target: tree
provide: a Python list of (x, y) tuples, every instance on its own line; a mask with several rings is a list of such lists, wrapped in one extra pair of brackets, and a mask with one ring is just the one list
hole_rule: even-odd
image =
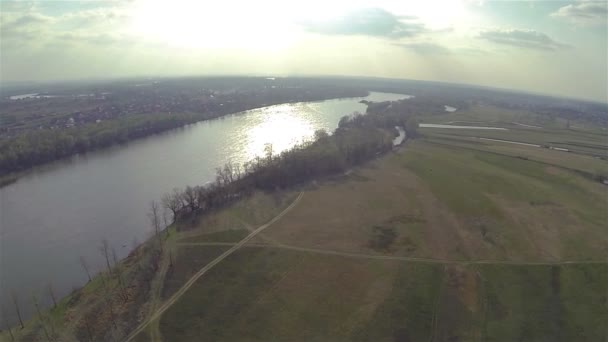
[(169, 224), (170, 226), (168, 215), (169, 217), (168, 210), (165, 208), (163, 208), (162, 213), (164, 228), (166, 232), (166, 236), (168, 239), (169, 235)]
[(103, 239), (101, 245), (99, 249), (101, 254), (104, 256), (109, 274), (111, 274), (110, 252), (109, 242), (105, 239)]
[(124, 300), (126, 301), (128, 297), (126, 294), (125, 289), (125, 285), (124, 285), (122, 277), (121, 268), (118, 262), (117, 256), (114, 248), (111, 249), (114, 266), (115, 274), (117, 275), (119, 282), (123, 299)]
[(350, 120), (350, 116), (348, 115), (344, 115), (346, 116), (341, 117), (338, 124), (338, 128), (346, 128)]
[(329, 135), (326, 130), (322, 129), (321, 129), (314, 131), (314, 135), (315, 141), (323, 141), (329, 137)]
[(24, 324), (22, 320), (20, 309), (18, 301), (18, 297), (16, 293), (17, 292), (12, 291), (11, 294), (12, 299), (14, 304), (17, 315), (22, 329), (24, 328)]
[(418, 131), (419, 124), (418, 122), (415, 118), (411, 117), (406, 120), (404, 130), (406, 131), (407, 137), (408, 138), (414, 138), (418, 137)]
[(39, 303), (36, 296), (34, 296), (36, 295), (32, 296), (33, 303), (36, 309), (42, 327), (45, 335), (48, 341), (51, 341), (51, 338), (47, 329), (44, 317), (41, 311), (40, 310)]
[(2, 306), (0, 311), (4, 320), (4, 324), (7, 328), (9, 332), (10, 338), (11, 336), (11, 341), (14, 341), (15, 339), (10, 325), (8, 322), (7, 316), (3, 306)]
[(195, 188), (190, 186), (187, 186), (184, 191), (182, 195), (182, 197), (185, 203), (185, 205), (189, 207), (191, 212), (195, 212), (198, 208), (198, 203), (197, 198), (198, 200), (197, 192)]
[(160, 235), (161, 227), (160, 209), (158, 203), (154, 200), (150, 202), (150, 211), (148, 214), (150, 221), (155, 232), (156, 237), (158, 238), (160, 250), (162, 251), (162, 240)]
[(48, 289), (50, 295), (53, 302), (53, 306), (54, 308), (58, 305), (57, 304), (55, 293), (51, 282), (50, 281), (47, 285), (47, 289)]
[(273, 158), (273, 144), (269, 143), (268, 143), (264, 145), (264, 150), (266, 157), (267, 161), (271, 161)]
[(80, 256), (80, 263), (82, 267), (85, 271), (87, 275), (89, 283), (92, 280), (91, 277), (88, 267), (88, 266), (84, 257), (82, 256)]
[(180, 190), (174, 187), (172, 193), (166, 194), (162, 196), (161, 200), (162, 206), (171, 211), (173, 215), (172, 223), (174, 223), (176, 220), (180, 210), (183, 208), (183, 204), (182, 197)]

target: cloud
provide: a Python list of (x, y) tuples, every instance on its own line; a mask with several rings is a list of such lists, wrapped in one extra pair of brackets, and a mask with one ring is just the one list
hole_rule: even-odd
[(123, 43), (127, 43), (132, 42), (125, 37), (107, 34), (84, 34), (64, 33), (56, 36), (57, 40), (67, 43), (83, 43), (97, 45), (113, 45)]
[(514, 46), (531, 49), (552, 51), (569, 47), (568, 45), (557, 42), (547, 35), (538, 31), (527, 29), (489, 29), (480, 32), (478, 38), (486, 40), (494, 43)]
[(604, 1), (579, 1), (575, 3), (560, 7), (558, 10), (550, 14), (553, 17), (562, 19), (581, 24), (601, 24), (606, 25), (608, 20), (607, 18), (608, 10), (608, 2)]
[(407, 37), (412, 37), (423, 33), (427, 31), (423, 24), (419, 23), (415, 17), (407, 16), (398, 16), (380, 8), (366, 8), (353, 11), (339, 17), (329, 20), (320, 22), (314, 21), (310, 21), (302, 23), (303, 27), (308, 31), (328, 35), (358, 35), (396, 39)]
[(4, 0), (0, 2), (0, 8), (2, 13), (18, 12), (21, 13), (32, 10), (36, 7), (34, 3), (30, 1), (18, 1)]
[(419, 42), (417, 43), (409, 43), (395, 44), (395, 45), (414, 52), (420, 54), (425, 54), (446, 55), (451, 54), (451, 50), (441, 45), (435, 43), (425, 42)]
[(1, 21), (2, 25), (1, 26), (2, 30), (26, 30), (35, 28), (39, 28), (42, 26), (53, 23), (55, 19), (52, 17), (48, 16), (38, 13), (28, 13), (23, 15), (15, 16), (3, 16)]
[(10, 24), (13, 24), (11, 25), (24, 26), (37, 25), (50, 23), (54, 21), (53, 17), (48, 16), (38, 13), (28, 13), (18, 18)]
[(123, 35), (118, 35), (118, 28), (122, 28), (129, 17), (124, 9), (116, 5), (120, 4), (114, 1), (110, 7), (107, 3), (102, 7), (96, 7), (89, 9), (70, 11), (50, 16), (35, 7), (22, 6), (18, 3), (9, 2), (11, 11), (5, 12), (0, 12), (0, 38), (4, 47), (10, 46), (23, 48), (34, 45), (55, 44), (73, 44), (80, 43), (100, 45), (121, 44), (127, 40)]
[(61, 20), (74, 22), (83, 25), (91, 26), (97, 24), (118, 24), (124, 22), (130, 18), (130, 17), (126, 11), (119, 8), (113, 8), (108, 7), (104, 8), (99, 8), (66, 13), (61, 18)]
[(29, 13), (17, 16), (7, 15), (2, 16), (0, 28), (0, 38), (3, 43), (11, 43), (19, 41), (29, 41), (41, 37), (46, 30), (55, 20), (54, 18), (37, 13)]

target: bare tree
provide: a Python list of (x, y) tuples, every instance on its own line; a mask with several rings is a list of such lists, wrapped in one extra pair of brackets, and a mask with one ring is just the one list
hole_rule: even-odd
[(105, 239), (103, 239), (99, 248), (100, 253), (104, 256), (106, 263), (108, 271), (111, 274), (110, 252), (109, 242)]
[(118, 263), (118, 260), (116, 252), (114, 248), (111, 248), (111, 250), (112, 258), (115, 268)]
[(170, 226), (169, 219), (169, 214), (167, 209), (163, 207), (162, 212), (163, 221), (166, 233), (166, 236), (168, 239), (169, 235), (169, 224)]
[(82, 267), (85, 271), (87, 275), (89, 283), (92, 280), (91, 277), (87, 263), (84, 257), (82, 256), (80, 256), (80, 263)]
[(14, 334), (13, 336), (12, 330), (7, 318), (6, 311), (4, 310), (4, 306), (1, 307), (1, 312), (2, 316), (4, 319), (4, 324), (7, 328), (9, 332), (10, 338), (11, 336), (11, 341), (15, 341)]
[(273, 145), (274, 144), (268, 143), (264, 145), (264, 153), (265, 151), (267, 161), (271, 161), (273, 157)]
[(176, 221), (178, 213), (183, 207), (182, 195), (180, 190), (174, 187), (172, 193), (163, 195), (161, 199), (161, 202), (164, 207), (172, 212), (173, 216), (172, 223)]
[(198, 209), (198, 205), (197, 198), (198, 198), (196, 189), (194, 187), (188, 186), (187, 186), (184, 191), (182, 195), (182, 197), (185, 203), (190, 209), (191, 213), (197, 210)]
[(55, 293), (51, 282), (49, 281), (47, 285), (47, 289), (48, 289), (50, 295), (53, 302), (53, 306), (54, 308), (58, 305), (57, 304)]
[(157, 202), (153, 200), (153, 201), (150, 202), (150, 211), (148, 214), (151, 223), (154, 229), (156, 237), (158, 238), (160, 249), (162, 253), (162, 240), (160, 235), (161, 225), (160, 210), (159, 206)]
[(51, 341), (51, 338), (47, 329), (44, 317), (41, 312), (37, 298), (34, 294), (32, 297), (33, 303), (36, 309), (42, 327), (45, 335), (48, 341)]
[(126, 301), (127, 297), (125, 290), (125, 285), (122, 278), (122, 271), (120, 266), (118, 263), (116, 252), (114, 248), (112, 248), (111, 251), (114, 264), (114, 271), (118, 278), (122, 296), (124, 301)]
[(18, 301), (18, 297), (15, 291), (12, 291), (11, 294), (12, 299), (14, 304), (17, 315), (22, 329), (24, 328), (24, 324), (22, 320), (20, 309)]

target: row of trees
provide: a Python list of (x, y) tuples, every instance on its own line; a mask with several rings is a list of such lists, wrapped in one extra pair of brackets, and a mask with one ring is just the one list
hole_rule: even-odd
[(155, 115), (126, 117), (118, 120), (106, 121), (95, 124), (89, 124), (83, 127), (76, 127), (64, 129), (33, 131), (0, 141), (0, 176), (78, 153), (82, 153), (99, 148), (110, 146), (117, 143), (124, 143), (130, 140), (185, 125), (196, 121), (196, 116), (189, 114), (159, 114)]
[(257, 190), (271, 190), (298, 185), (316, 178), (343, 172), (376, 156), (391, 150), (395, 126), (405, 126), (408, 136), (412, 137), (416, 135), (415, 129), (417, 125), (411, 117), (402, 114), (391, 112), (364, 115), (359, 113), (343, 117), (340, 121), (339, 126), (332, 135), (322, 130), (316, 132), (314, 141), (301, 144), (279, 154), (274, 154), (270, 144), (266, 149), (266, 154), (242, 165), (231, 163), (217, 169), (215, 181), (202, 186), (189, 186), (184, 189), (175, 189), (161, 197), (161, 205), (172, 214), (172, 221), (195, 214), (201, 214), (233, 202)]

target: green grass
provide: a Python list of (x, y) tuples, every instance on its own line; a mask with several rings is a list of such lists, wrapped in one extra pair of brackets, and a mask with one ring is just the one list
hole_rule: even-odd
[(167, 341), (194, 341), (201, 337), (215, 341), (266, 341), (271, 340), (296, 341), (428, 341), (432, 337), (436, 340), (488, 341), (602, 341), (606, 338), (608, 265), (531, 266), (513, 265), (451, 266), (395, 261), (364, 260), (263, 248), (246, 248), (229, 257), (201, 279), (172, 307), (161, 317), (160, 328)]
[(488, 185), (494, 188), (508, 188), (508, 184), (492, 176), (484, 165), (476, 164), (471, 164), (469, 158), (474, 156), (466, 152), (458, 154), (445, 149), (440, 149), (424, 145), (411, 150), (404, 157), (404, 166), (414, 172), (430, 186), (434, 194), (444, 201), (454, 213), (466, 216), (480, 215), (499, 218), (503, 216), (500, 210), (484, 193)]
[(532, 341), (603, 341), (608, 337), (605, 323), (608, 322), (607, 292), (608, 284), (608, 267), (604, 265), (562, 266), (502, 266), (488, 265), (480, 268), (485, 284), (487, 305), (483, 330), (484, 340), (491, 341), (519, 340)]
[[(295, 255), (288, 253), (279, 257), (272, 257), (280, 252), (273, 250), (268, 250), (246, 249), (232, 255), (218, 267), (213, 268), (205, 277), (197, 282), (181, 299), (164, 314), (160, 322), (161, 334), (172, 341), (192, 341), (201, 336), (213, 341), (230, 340), (230, 335), (235, 333), (231, 327), (237, 324), (239, 314), (243, 314), (254, 303), (257, 298), (269, 285), (279, 280), (282, 274), (294, 260)], [(248, 332), (254, 334), (261, 334), (265, 332), (257, 330)], [(266, 318), (260, 315), (258, 325)]]
[(161, 297), (165, 299), (170, 297), (176, 291), (183, 286), (186, 281), (200, 269), (220, 255), (230, 247), (225, 246), (180, 246), (174, 259), (173, 266), (169, 268), (165, 277)]
[(493, 236), (493, 241), (505, 251), (523, 258), (533, 255), (538, 246), (530, 243), (542, 238), (530, 238), (530, 233), (554, 234), (551, 236), (562, 241), (555, 251), (561, 250), (562, 256), (577, 259), (605, 257), (608, 251), (594, 242), (607, 240), (603, 228), (606, 221), (606, 188), (573, 172), (556, 168), (552, 171), (546, 164), (482, 151), (474, 151), (456, 146), (437, 145), (430, 142), (421, 141), (411, 145), (407, 153), (401, 157), (403, 167), (412, 171), (429, 186), (434, 195), (466, 226), (474, 230), (477, 222), (484, 222), (482, 230)]
[(391, 341), (395, 340), (412, 341), (428, 341), (433, 332), (433, 322), (437, 301), (440, 291), (443, 274), (442, 265), (416, 264), (404, 264), (399, 266), (399, 270), (393, 281), (392, 288), (382, 303), (378, 306), (369, 320), (357, 328), (352, 337), (355, 341)]

